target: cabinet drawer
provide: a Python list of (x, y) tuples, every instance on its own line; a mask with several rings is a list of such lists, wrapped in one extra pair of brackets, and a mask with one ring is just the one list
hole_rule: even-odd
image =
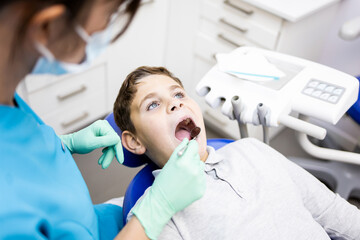
[(47, 124), (53, 127), (57, 134), (62, 134), (71, 132), (80, 128), (106, 114), (106, 102), (103, 95), (97, 94), (92, 99), (88, 100), (89, 99), (73, 102), (73, 107), (69, 108), (65, 108), (57, 109), (51, 113), (43, 117), (43, 121)]
[(202, 30), (205, 30), (197, 33), (196, 38), (195, 53), (196, 55), (213, 64), (215, 64), (215, 55), (218, 53), (227, 53), (241, 46), (259, 46), (241, 37), (235, 35), (229, 32), (223, 31), (217, 31), (212, 24), (205, 20), (202, 23)]
[(75, 107), (74, 102), (81, 100), (90, 100), (95, 95), (101, 94), (101, 98), (105, 99), (105, 90), (106, 74), (105, 65), (103, 64), (92, 68), (80, 74), (66, 76), (57, 81), (54, 81), (53, 83), (29, 93), (28, 98), (30, 104), (37, 114), (44, 116), (58, 109), (70, 109)]
[(201, 33), (198, 33), (196, 39), (195, 55), (210, 63), (214, 65), (216, 62), (215, 55), (218, 53), (225, 53), (229, 52), (236, 47), (227, 46), (223, 44), (217, 43), (215, 39), (210, 38), (206, 35)]
[[(266, 48), (274, 49), (281, 26), (282, 19), (240, 1), (226, 1), (214, 0), (210, 1), (202, 0), (202, 9), (201, 16), (217, 25), (218, 29), (231, 29), (246, 38)], [(244, 9), (242, 11), (237, 9)]]
[(255, 7), (240, 0), (202, 0), (202, 10), (201, 15), (210, 19), (217, 20), (221, 16), (233, 16), (237, 19), (243, 21), (251, 22), (262, 26), (270, 31), (279, 32), (282, 24), (282, 18), (281, 18), (270, 13)]

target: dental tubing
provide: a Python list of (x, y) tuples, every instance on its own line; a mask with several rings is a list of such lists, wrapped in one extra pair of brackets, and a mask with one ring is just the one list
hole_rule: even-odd
[(267, 144), (269, 144), (269, 121), (268, 119), (270, 115), (270, 109), (263, 104), (264, 103), (259, 103), (257, 107), (257, 111), (259, 119), (259, 121), (263, 128), (263, 142)]
[(240, 137), (243, 138), (245, 138), (249, 136), (248, 132), (247, 125), (241, 121), (241, 116), (243, 109), (243, 107), (241, 99), (239, 96), (236, 96), (232, 97), (231, 101), (233, 108), (233, 112), (234, 116), (238, 123), (240, 133)]

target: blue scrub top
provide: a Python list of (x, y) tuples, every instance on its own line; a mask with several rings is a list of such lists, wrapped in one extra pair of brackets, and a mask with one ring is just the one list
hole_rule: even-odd
[(77, 166), (71, 154), (58, 137), (52, 128), (46, 125), (16, 93), (15, 100), (17, 107), (0, 105), (0, 239), (113, 239), (123, 226), (122, 219), (122, 208), (111, 204), (93, 205), (87, 187)]

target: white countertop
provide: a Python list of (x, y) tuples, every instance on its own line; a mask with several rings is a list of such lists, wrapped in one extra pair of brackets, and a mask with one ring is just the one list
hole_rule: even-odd
[(298, 21), (303, 18), (316, 12), (330, 5), (340, 1), (341, 0), (243, 0), (243, 1), (262, 9), (269, 12), (279, 16), (289, 21), (294, 22)]

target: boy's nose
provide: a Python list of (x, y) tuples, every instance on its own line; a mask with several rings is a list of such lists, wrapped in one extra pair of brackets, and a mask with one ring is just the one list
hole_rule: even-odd
[(172, 112), (178, 110), (183, 107), (183, 103), (179, 101), (176, 101), (172, 102), (169, 106), (169, 112)]

